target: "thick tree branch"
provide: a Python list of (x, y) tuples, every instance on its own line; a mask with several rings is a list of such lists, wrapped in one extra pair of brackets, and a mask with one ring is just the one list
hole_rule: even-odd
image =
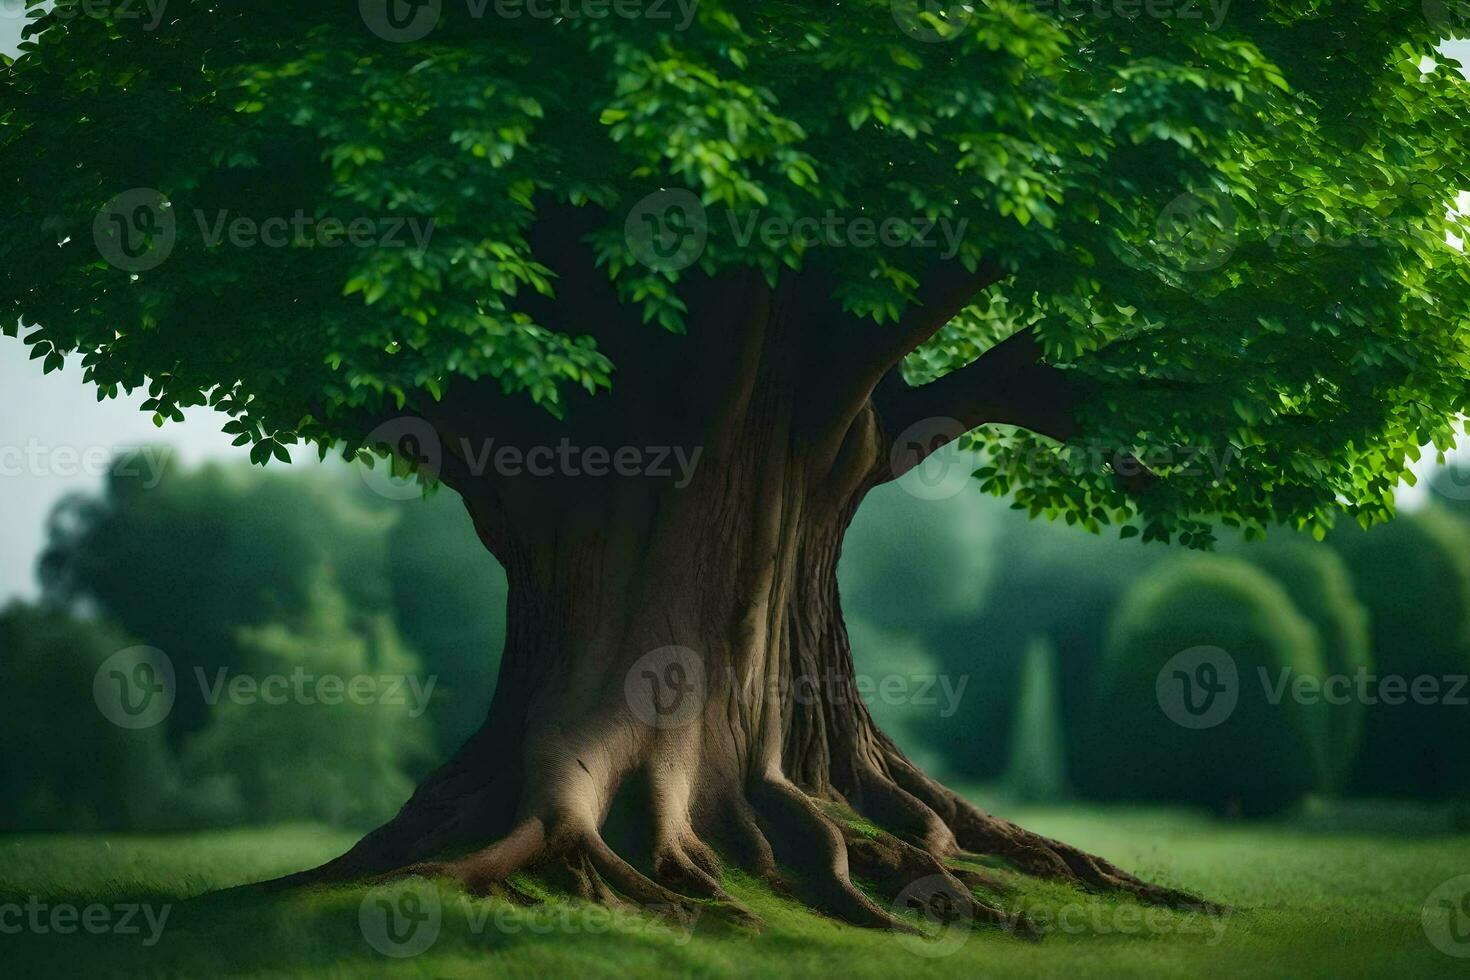
[[(987, 288), (1003, 279), (1006, 273), (998, 261), (985, 258), (971, 271), (956, 260), (947, 261), (935, 267), (897, 323), (878, 325), (866, 321), (859, 326), (860, 336), (855, 338), (845, 333), (836, 347), (841, 390), (838, 397), (842, 419), (852, 420), (868, 401), (887, 374), (907, 356), (939, 331)], [(831, 365), (833, 348), (824, 336), (821, 355)], [(813, 289), (822, 289), (825, 297), (831, 290), (818, 278), (813, 280)], [(846, 316), (843, 331), (852, 330), (851, 318)]]
[(975, 299), (979, 293), (1004, 278), (1006, 272), (996, 260), (988, 258), (981, 261), (973, 271), (965, 269), (957, 260), (952, 260), (937, 267), (928, 280), (921, 285), (915, 303), (911, 304), (874, 354), (878, 365), (878, 377), (933, 336)]
[(1018, 425), (1063, 441), (1078, 433), (1071, 413), (1083, 394), (1065, 373), (1041, 362), (1043, 348), (1033, 333), (1025, 330), (1006, 339), (969, 364), (919, 388), (903, 384), (896, 369), (876, 397), (886, 428), (895, 434), (927, 419), (949, 419), (959, 422), (964, 432), (990, 422)]
[[(890, 439), (894, 441), (890, 459), (891, 479), (897, 479), (941, 448), (983, 424), (1014, 425), (1065, 443), (1082, 434), (1076, 410), (1096, 389), (1088, 379), (1043, 363), (1044, 347), (1032, 331), (1024, 331), (1007, 338), (969, 364), (924, 386), (908, 387), (895, 369), (873, 397)], [(1116, 482), (1128, 493), (1145, 492), (1157, 479), (1129, 452), (1121, 449), (1110, 458)]]

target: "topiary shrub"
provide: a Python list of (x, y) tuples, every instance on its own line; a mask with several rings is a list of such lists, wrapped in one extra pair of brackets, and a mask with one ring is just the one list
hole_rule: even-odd
[(1365, 731), (1362, 751), (1348, 786), (1358, 794), (1446, 797), (1462, 793), (1470, 782), (1470, 720), (1465, 700), (1470, 691), (1464, 680), (1470, 668), (1470, 530), (1445, 511), (1432, 507), (1363, 532), (1352, 528), (1332, 536), (1350, 570), (1357, 595), (1370, 612), (1375, 681), (1366, 687)]
[(1093, 794), (1106, 798), (1203, 804), (1227, 813), (1262, 815), (1281, 811), (1318, 785), (1325, 728), (1323, 707), (1292, 698), (1290, 682), (1279, 699), (1272, 695), (1282, 677), (1320, 676), (1323, 668), (1316, 632), (1275, 581), (1241, 560), (1214, 556), (1168, 563), (1138, 581), (1125, 598), (1109, 630), (1103, 661), (1099, 666), (1088, 728), (1092, 733)]
[(1366, 705), (1355, 693), (1358, 679), (1373, 671), (1367, 610), (1355, 595), (1352, 578), (1344, 561), (1334, 550), (1320, 543), (1290, 537), (1258, 543), (1245, 549), (1242, 556), (1270, 575), (1286, 592), (1295, 607), (1315, 628), (1321, 642), (1326, 700), (1325, 789), (1341, 791), (1361, 749)]

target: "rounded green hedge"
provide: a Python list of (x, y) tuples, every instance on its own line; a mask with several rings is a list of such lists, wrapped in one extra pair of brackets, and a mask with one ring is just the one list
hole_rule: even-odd
[(1332, 536), (1349, 567), (1359, 599), (1370, 612), (1375, 681), (1367, 686), (1364, 745), (1349, 785), (1357, 794), (1450, 797), (1470, 789), (1470, 684), (1464, 680), (1470, 673), (1470, 529), (1458, 518), (1433, 506), (1364, 532), (1353, 529)]
[[(1318, 634), (1325, 673), (1322, 681), (1332, 685), (1331, 692), (1355, 689), (1358, 678), (1372, 671), (1368, 612), (1354, 593), (1353, 580), (1345, 563), (1335, 551), (1316, 542), (1289, 538), (1281, 540), (1273, 539), (1248, 548), (1242, 555), (1280, 584), (1298, 611), (1313, 625)], [(1366, 705), (1354, 695), (1344, 698), (1335, 693), (1329, 700), (1326, 720), (1325, 767), (1326, 789), (1341, 790), (1358, 756), (1362, 741)]]
[(1134, 584), (1114, 617), (1097, 675), (1089, 727), (1094, 743), (1093, 793), (1108, 798), (1203, 804), (1227, 813), (1262, 816), (1288, 807), (1319, 784), (1326, 731), (1325, 703), (1292, 696), (1298, 678), (1318, 679), (1324, 671), (1318, 636), (1310, 622), (1295, 608), (1284, 589), (1264, 573), (1237, 559), (1209, 556), (1166, 563)]

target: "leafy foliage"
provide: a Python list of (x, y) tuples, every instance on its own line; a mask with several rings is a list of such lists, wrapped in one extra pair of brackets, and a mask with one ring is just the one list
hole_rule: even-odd
[[(1342, 508), (1365, 524), (1391, 512), (1391, 491), (1420, 445), (1447, 446), (1470, 391), (1466, 323), (1470, 270), (1444, 237), (1466, 231), (1447, 205), (1470, 181), (1464, 124), (1470, 85), (1447, 67), (1419, 72), (1438, 39), (1433, 21), (1388, 0), (1273, 0), (1233, 6), (1217, 28), (1202, 19), (1073, 17), (1013, 0), (989, 0), (896, 22), (890, 0), (849, 0), (834, 14), (789, 2), (702, 1), (688, 31), (672, 18), (481, 18), (453, 3), (424, 40), (392, 44), (366, 28), (355, 6), (175, 0), (157, 29), (105, 10), (82, 16), (65, 0), (51, 13), (35, 15), (24, 56), (0, 70), (0, 170), (11, 205), (0, 240), (0, 323), (19, 324), (47, 371), (78, 352), (101, 397), (145, 386), (160, 422), (206, 402), (232, 417), (228, 427), (261, 463), (302, 439), (356, 455), (373, 418), (433, 398), (458, 379), (488, 379), (561, 413), (568, 388), (610, 386), (615, 368), (578, 322), (542, 322), (526, 310), (558, 286), (529, 243), (537, 217), (568, 228), (570, 208), (597, 216), (590, 235), (606, 273), (654, 329), (683, 330), (682, 274), (641, 266), (621, 229), (640, 199), (665, 187), (690, 188), (706, 207), (711, 233), (696, 270), (826, 268), (846, 309), (886, 323), (912, 301), (935, 258), (908, 239), (868, 247), (727, 233), (750, 217), (922, 218), (962, 229), (956, 261), (995, 257), (1010, 275), (1002, 288), (957, 319), (909, 365), (915, 381), (950, 370), (1022, 325), (1039, 331), (1055, 364), (1094, 382), (1087, 439), (1062, 451), (1027, 433), (982, 431), (975, 439), (992, 457), (983, 482), (1030, 512), (1203, 546), (1213, 540), (1204, 517), (1253, 528), (1280, 520), (1320, 532)], [(424, 247), (326, 247), (311, 238), (282, 248), (211, 245), (204, 229), (218, 216), (289, 219), (297, 208), (313, 221), (404, 218), (432, 231)], [(166, 196), (179, 236), (166, 263), (133, 273), (98, 259), (93, 222), (115, 195), (142, 186)], [(1134, 447), (1166, 477), (1139, 515), (1096, 462), (1089, 443)], [(1225, 476), (1187, 470), (1181, 459), (1202, 449), (1229, 461)], [(1229, 241), (1227, 258), (1200, 262), (1199, 235)]]

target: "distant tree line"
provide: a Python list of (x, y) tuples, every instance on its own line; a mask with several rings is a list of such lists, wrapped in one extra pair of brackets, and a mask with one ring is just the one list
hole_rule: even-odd
[[(1012, 515), (1003, 502), (967, 492), (936, 501), (890, 486), (867, 501), (848, 540), (840, 576), (859, 672), (870, 709), (919, 763), (971, 784), (1006, 782), (1021, 795), (1185, 803), (1243, 816), (1281, 812), (1310, 793), (1462, 799), (1470, 786), (1470, 689), (1470, 510), (1446, 472), (1431, 505), (1368, 531), (1342, 527), (1321, 542), (1282, 530), (1255, 544), (1227, 539), (1210, 555), (1100, 538)], [(505, 625), (505, 576), (474, 540), (461, 505), (448, 495), (401, 501), (378, 496), (347, 467), (280, 474), (209, 464), (167, 470), (155, 488), (120, 465), (99, 494), (67, 498), (54, 509), (39, 570), (42, 599), (0, 612), (0, 678), (10, 706), (0, 722), (9, 756), (0, 781), (0, 824), (6, 829), (167, 828), (301, 820), (367, 827), (395, 811), (423, 773), (477, 729), (494, 685)], [(115, 652), (141, 643), (165, 651), (176, 672), (175, 705), (160, 725), (136, 730), (113, 725), (94, 703), (97, 668)], [(1159, 701), (1173, 658), (1198, 648), (1223, 651), (1235, 673), (1233, 706), (1223, 719), (1199, 728), (1179, 724)], [(425, 704), (406, 686), (396, 703), (326, 705), (294, 697), (277, 704), (229, 696), (222, 683), (291, 675), (413, 678)], [(1181, 672), (1189, 683), (1220, 683), (1216, 675)]]
[[(1367, 531), (1342, 525), (1320, 542), (1282, 527), (1256, 543), (1225, 536), (1213, 554), (1182, 554), (1178, 549), (1093, 537), (1069, 528), (1008, 518), (1003, 502), (974, 500), (969, 494), (935, 503), (891, 489), (869, 502), (849, 543), (844, 584), (853, 619), (880, 618), (892, 629), (915, 608), (909, 639), (942, 671), (972, 676), (963, 708), (951, 717), (919, 713), (906, 725), (909, 738), (941, 758), (955, 780), (1063, 785), (1082, 797), (1191, 803), (1245, 815), (1279, 812), (1309, 793), (1464, 800), (1470, 789), (1470, 706), (1470, 507), (1449, 469), (1437, 474), (1428, 505)], [(1224, 720), (1196, 730), (1178, 725), (1160, 705), (1159, 675), (1175, 656), (1200, 647), (1224, 650), (1236, 670), (1235, 706)], [(1016, 772), (1017, 760), (1038, 758), (1016, 739), (1036, 740), (1038, 724), (1057, 726), (1056, 774)], [(953, 517), (933, 512), (951, 507), (970, 510), (989, 536), (983, 543), (952, 538)], [(1040, 700), (1027, 691), (1026, 665), (1039, 645), (1052, 665), (1044, 673), (1049, 689)], [(923, 568), (910, 580), (877, 571), (898, 564), (898, 551)], [(967, 589), (980, 590), (983, 600), (959, 611), (947, 598)], [(875, 549), (894, 549), (886, 562), (873, 560)], [(882, 650), (868, 652), (870, 665), (881, 663)]]

